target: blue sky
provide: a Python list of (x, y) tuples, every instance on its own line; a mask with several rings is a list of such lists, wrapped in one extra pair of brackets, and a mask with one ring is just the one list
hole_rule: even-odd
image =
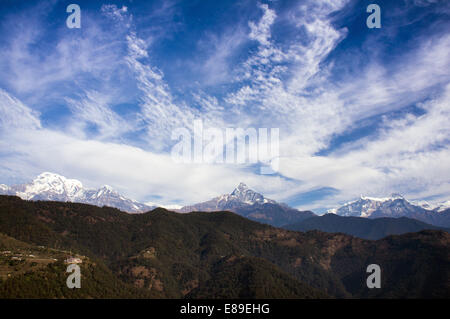
[[(1, 0), (0, 9), (0, 183), (13, 184), (26, 182), (45, 170), (81, 180), (88, 188), (107, 184), (134, 199), (168, 204), (192, 204), (232, 190), (241, 181), (270, 197), (302, 209), (321, 211), (362, 195), (383, 197), (392, 193), (400, 193), (411, 199), (449, 200), (450, 194), (450, 72), (450, 2), (442, 0), (355, 1), (351, 0), (243, 1), (19, 1)], [(280, 128), (280, 161), (278, 174), (262, 175), (252, 165), (198, 164), (173, 163), (169, 152), (175, 143), (170, 137), (175, 128), (191, 128), (194, 120), (202, 120), (205, 127)], [(66, 6), (75, 2), (81, 7), (81, 29), (66, 28)], [(381, 7), (381, 29), (368, 29), (366, 8), (372, 2)]]

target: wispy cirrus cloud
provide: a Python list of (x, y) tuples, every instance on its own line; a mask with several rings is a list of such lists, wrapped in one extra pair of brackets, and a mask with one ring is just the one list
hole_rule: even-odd
[(83, 97), (75, 99), (73, 98), (66, 98), (66, 101), (70, 109), (74, 116), (71, 121), (72, 131), (78, 131), (80, 136), (86, 137), (86, 131), (90, 130), (89, 135), (94, 136), (100, 140), (117, 138), (129, 131), (133, 130), (134, 123), (129, 119), (125, 119), (111, 109), (110, 105), (113, 103), (114, 96), (110, 94), (105, 95), (97, 91), (87, 91)]
[(8, 94), (5, 90), (0, 89), (0, 115), (1, 113), (0, 122), (0, 129), (5, 130), (9, 130), (25, 128), (41, 128), (41, 123), (39, 119), (39, 113), (25, 106), (22, 102)]

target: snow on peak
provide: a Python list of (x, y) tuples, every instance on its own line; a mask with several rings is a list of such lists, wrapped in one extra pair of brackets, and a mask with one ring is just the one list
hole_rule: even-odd
[(116, 193), (116, 192), (112, 187), (108, 185), (105, 185), (101, 187), (99, 191), (101, 191), (103, 193)]
[(243, 193), (247, 191), (251, 191), (245, 183), (241, 182), (234, 190), (231, 194), (232, 195), (237, 195)]
[(401, 194), (394, 193), (389, 197), (380, 197), (382, 198), (365, 196), (361, 195), (359, 199), (346, 203), (338, 208), (331, 209), (326, 212), (336, 214), (343, 216), (348, 216), (369, 217), (376, 211), (383, 208), (384, 206), (393, 204), (396, 200), (401, 200), (402, 203), (409, 204), (409, 203)]
[(434, 211), (441, 212), (445, 210), (450, 208), (450, 200), (444, 202), (436, 203), (432, 203), (422, 200), (418, 200), (420, 201), (414, 201), (413, 204), (417, 206), (421, 207), (428, 210), (432, 210)]
[(44, 179), (56, 179), (61, 178), (65, 179), (65, 177), (61, 175), (55, 173), (49, 172), (44, 172), (40, 174), (33, 180)]
[(46, 172), (37, 176), (32, 182), (32, 184), (41, 185), (47, 184), (48, 185), (54, 185), (63, 184), (69, 186), (76, 186), (81, 188), (83, 184), (79, 181), (74, 179), (67, 179), (66, 177), (53, 173)]
[(337, 208), (335, 208), (327, 210), (327, 213), (332, 214), (337, 214)]
[(259, 203), (275, 203), (274, 201), (266, 198), (262, 195), (250, 189), (245, 183), (241, 182), (235, 190), (229, 195), (223, 195), (220, 200), (224, 199), (229, 200), (236, 199), (241, 202), (252, 205), (252, 204)]
[(377, 216), (383, 215), (391, 217), (408, 216), (409, 212), (415, 211), (419, 212), (423, 212), (423, 209), (428, 211), (441, 212), (450, 208), (450, 201), (438, 203), (430, 203), (423, 200), (409, 201), (401, 195), (397, 193), (393, 193), (390, 197), (370, 197), (361, 195), (359, 199), (344, 204), (337, 208), (330, 209), (326, 212), (345, 216), (371, 217), (374, 212), (377, 212)]
[[(381, 202), (389, 201), (390, 200), (403, 199), (405, 198), (401, 195), (396, 193), (392, 193), (390, 197), (372, 197), (361, 195), (360, 196), (360, 200), (376, 201)], [(356, 202), (357, 201), (353, 201), (348, 203), (346, 204), (348, 204)]]
[(53, 173), (48, 172), (44, 172), (36, 177), (31, 183), (25, 185), (24, 191), (18, 192), (17, 195), (24, 199), (30, 199), (39, 194), (46, 193), (51, 193), (57, 195), (64, 195), (71, 199), (75, 198), (80, 195), (83, 191), (83, 186), (81, 182), (77, 180), (73, 179), (68, 179), (63, 176)]
[(94, 195), (91, 196), (94, 198), (98, 198), (105, 195), (113, 194), (117, 194), (118, 193), (114, 191), (112, 187), (108, 185), (105, 185), (101, 187), (101, 188), (96, 191)]
[(10, 187), (4, 190), (0, 186), (0, 193), (14, 194), (26, 200), (48, 200), (68, 202), (74, 202), (90, 204), (100, 206), (105, 206), (115, 207), (124, 211), (131, 212), (142, 212), (150, 209), (151, 207), (131, 199), (126, 198), (115, 191), (111, 186), (105, 185), (99, 189), (92, 189), (84, 188), (81, 182), (74, 179), (69, 179), (63, 176), (49, 172), (44, 172), (39, 175), (28, 184), (18, 185)]
[(238, 210), (245, 207), (247, 208), (254, 205), (261, 205), (269, 203), (272, 204), (277, 204), (284, 207), (287, 205), (282, 204), (278, 204), (276, 201), (266, 198), (261, 194), (254, 191), (248, 187), (245, 183), (241, 182), (231, 193), (222, 195), (215, 197), (208, 201), (187, 206), (183, 206), (179, 211), (181, 212), (204, 211), (209, 211), (228, 210), (236, 212)]
[(237, 188), (237, 189), (241, 190), (245, 190), (249, 188), (248, 187), (245, 183), (241, 182), (240, 183)]
[(447, 201), (439, 203), (435, 209), (436, 211), (440, 212), (450, 208), (450, 200), (447, 200)]

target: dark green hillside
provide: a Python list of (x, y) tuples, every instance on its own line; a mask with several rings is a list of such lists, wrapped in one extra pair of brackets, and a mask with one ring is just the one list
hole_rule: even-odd
[[(450, 244), (450, 234), (438, 231), (426, 231), (398, 236), (391, 236), (378, 241), (369, 241), (342, 234), (332, 234), (315, 231), (304, 233), (285, 230), (254, 222), (232, 213), (224, 212), (179, 214), (162, 209), (156, 209), (145, 214), (131, 215), (109, 208), (101, 208), (82, 204), (51, 202), (26, 202), (16, 197), (0, 196), (0, 232), (27, 243), (65, 250), (70, 249), (93, 260), (100, 260), (120, 282), (129, 284), (156, 297), (179, 298), (216, 297), (305, 298), (322, 296), (339, 297), (449, 297), (450, 258), (448, 252)], [(370, 290), (366, 287), (366, 267), (371, 263), (378, 263), (382, 269), (382, 289)]]
[(264, 259), (251, 257), (242, 257), (233, 255), (223, 259), (213, 265), (211, 271), (213, 275), (209, 280), (203, 282), (188, 294), (186, 298), (243, 298), (247, 299), (256, 298), (327, 298), (327, 295), (321, 292), (301, 283), (292, 276), (282, 272)]
[(313, 212), (309, 211), (299, 211), (283, 205), (270, 203), (264, 203), (262, 204), (256, 203), (252, 205), (239, 207), (240, 208), (235, 211), (240, 215), (251, 220), (252, 220), (269, 224), (276, 227), (280, 227), (286, 224), (300, 222), (306, 219), (316, 216)]
[(99, 260), (91, 260), (83, 256), (78, 256), (84, 261), (80, 265), (82, 277), (80, 289), (69, 289), (66, 285), (66, 279), (69, 274), (65, 272), (68, 265), (63, 262), (72, 255), (70, 252), (32, 245), (19, 241), (0, 233), (0, 298), (145, 298), (156, 297), (150, 292), (142, 289), (138, 289), (129, 284), (123, 283)]

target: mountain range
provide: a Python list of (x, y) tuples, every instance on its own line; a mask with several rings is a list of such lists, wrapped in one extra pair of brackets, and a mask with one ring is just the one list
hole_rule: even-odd
[(281, 226), (287, 224), (298, 222), (317, 215), (309, 211), (300, 211), (282, 203), (279, 203), (260, 194), (248, 188), (247, 184), (241, 183), (229, 194), (225, 194), (214, 198), (208, 201), (189, 206), (185, 206), (177, 211), (185, 213), (196, 211), (208, 212), (217, 211), (222, 211), (227, 210), (238, 214), (251, 220), (257, 221), (275, 226)]
[[(181, 214), (158, 208), (143, 214), (128, 214), (113, 208), (66, 202), (42, 201), (25, 201), (15, 196), (0, 196), (0, 298), (138, 298), (369, 298), (450, 298), (450, 257), (448, 253), (450, 244), (450, 234), (435, 229), (387, 237), (376, 241), (362, 239), (343, 234), (333, 234), (317, 231), (301, 232), (291, 231), (252, 221), (230, 212), (197, 212)], [(63, 260), (69, 253), (82, 259), (82, 289), (67, 289)], [(371, 263), (381, 266), (381, 289), (368, 289), (366, 282), (368, 276), (366, 269)]]
[(154, 209), (156, 207), (146, 205), (125, 197), (121, 195), (110, 187), (106, 185), (98, 189), (92, 189), (84, 188), (80, 181), (73, 179), (69, 179), (63, 176), (54, 173), (44, 172), (38, 176), (30, 183), (12, 186), (0, 184), (0, 194), (7, 195), (14, 195), (26, 200), (35, 200), (70, 202), (84, 203), (99, 206), (108, 206), (116, 208), (126, 212), (135, 213), (140, 213)]
[[(351, 217), (378, 218), (387, 217), (395, 218), (404, 217), (416, 219), (425, 223), (441, 227), (450, 227), (450, 208), (446, 208), (444, 203), (430, 210), (423, 207), (418, 204), (414, 204), (405, 199), (403, 196), (397, 194), (393, 194), (389, 197), (383, 198), (378, 198), (361, 196), (359, 199), (345, 204), (337, 209), (332, 209), (327, 212), (335, 214), (340, 216)], [(424, 207), (432, 207), (426, 205)]]
[[(95, 205), (100, 207), (105, 206), (113, 207), (129, 213), (142, 213), (154, 209), (156, 205), (145, 204), (126, 197), (106, 185), (98, 189), (89, 189), (84, 187), (80, 181), (72, 179), (53, 173), (46, 172), (41, 174), (29, 183), (10, 187), (6, 185), (0, 184), (0, 195), (14, 195), (26, 200), (48, 200), (66, 202), (74, 202)], [(209, 212), (216, 211), (230, 211), (252, 220), (278, 227), (300, 223), (317, 215), (310, 211), (300, 211), (287, 205), (268, 198), (261, 194), (251, 189), (244, 183), (240, 183), (231, 193), (222, 195), (207, 201), (177, 209), (170, 207), (174, 211), (182, 213), (197, 211)], [(379, 218), (393, 218), (406, 217), (439, 227), (450, 228), (450, 214), (449, 201), (436, 205), (432, 205), (426, 202), (410, 202), (400, 195), (394, 194), (389, 197), (379, 198), (362, 196), (358, 199), (347, 203), (327, 212), (345, 217), (359, 217), (372, 219)]]
[[(240, 183), (238, 187), (231, 193), (219, 196), (207, 201), (189, 206), (185, 206), (177, 211), (184, 212), (203, 211), (207, 212), (225, 210), (234, 212), (249, 219), (269, 224), (277, 227), (295, 224), (299, 224), (317, 215), (310, 211), (300, 211), (285, 204), (269, 199), (258, 193), (250, 189), (244, 183)], [(448, 207), (448, 201), (438, 205), (432, 205), (426, 202), (412, 203), (407, 200), (402, 196), (394, 193), (391, 197), (379, 198), (361, 196), (359, 199), (345, 204), (338, 208), (329, 210), (328, 213), (334, 214), (345, 217), (378, 218), (395, 218), (404, 217), (421, 221), (426, 224), (433, 225), (442, 228), (450, 228), (450, 210)], [(316, 218), (315, 223), (320, 222)], [(428, 229), (425, 225), (423, 229)], [(405, 230), (410, 227), (404, 227)]]

